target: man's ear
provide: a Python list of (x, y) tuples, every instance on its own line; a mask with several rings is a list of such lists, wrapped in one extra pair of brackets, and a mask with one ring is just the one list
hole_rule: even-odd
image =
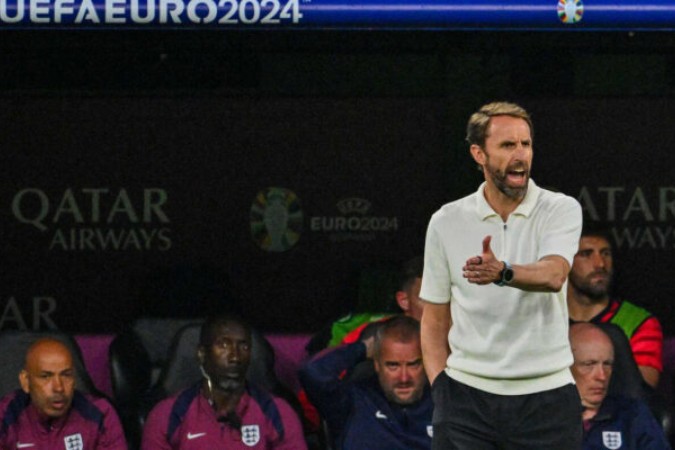
[(475, 162), (481, 167), (485, 165), (486, 159), (486, 155), (484, 149), (478, 145), (474, 144), (473, 143), (470, 147), (470, 152)]
[(398, 306), (405, 312), (409, 311), (410, 307), (410, 300), (408, 296), (407, 292), (399, 290), (400, 291), (397, 291), (395, 295)]
[(22, 390), (27, 394), (31, 393), (30, 392), (30, 385), (27, 372), (25, 369), (20, 372), (18, 377), (19, 379)]

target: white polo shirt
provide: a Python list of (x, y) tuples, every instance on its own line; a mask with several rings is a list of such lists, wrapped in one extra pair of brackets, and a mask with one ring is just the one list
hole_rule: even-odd
[(497, 259), (516, 264), (531, 264), (550, 254), (562, 256), (571, 264), (578, 248), (583, 215), (579, 203), (571, 197), (540, 188), (530, 179), (526, 196), (506, 222), (489, 206), (484, 195), (485, 182), (473, 194), (445, 205), (432, 216), (427, 230), (423, 276), (420, 297), (431, 303), (451, 303), (452, 325), (448, 338), (451, 350), (446, 371), (455, 380), (484, 391), (502, 395), (522, 395), (554, 389), (573, 382), (569, 368), (573, 361), (568, 339), (568, 314), (566, 300), (566, 284), (558, 293), (530, 292), (507, 286), (470, 284), (462, 275), (462, 268), (468, 258), (481, 254), (483, 238), (492, 236), (491, 247)]

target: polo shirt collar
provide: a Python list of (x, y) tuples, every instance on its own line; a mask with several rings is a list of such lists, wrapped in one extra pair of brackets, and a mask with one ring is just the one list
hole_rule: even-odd
[[(209, 399), (204, 392), (200, 388), (199, 399), (199, 407), (207, 412), (217, 421), (224, 421), (222, 420), (228, 416), (223, 416), (216, 412)], [(251, 397), (248, 392), (248, 385), (242, 395), (234, 411), (235, 416), (240, 420), (246, 415), (249, 405), (251, 401)], [(231, 420), (225, 420), (224, 422), (229, 423), (231, 427), (234, 425)]]
[(609, 420), (614, 417), (618, 409), (618, 405), (616, 399), (611, 396), (607, 396), (603, 401), (598, 412), (590, 421), (595, 423)]
[[(528, 188), (524, 199), (513, 212), (512, 214), (522, 215), (527, 217), (531, 214), (537, 202), (541, 190), (531, 178), (528, 181)], [(482, 221), (492, 216), (496, 216), (497, 214), (492, 208), (487, 201), (484, 193), (486, 182), (483, 182), (479, 187), (477, 193), (477, 200), (476, 211)]]
[(56, 418), (48, 418), (40, 414), (36, 406), (31, 402), (28, 407), (27, 414), (30, 422), (37, 425), (38, 433), (42, 435), (48, 434), (52, 432), (52, 430), (57, 430), (62, 428), (68, 420), (70, 414), (73, 408), (72, 403), (70, 408), (63, 416)]

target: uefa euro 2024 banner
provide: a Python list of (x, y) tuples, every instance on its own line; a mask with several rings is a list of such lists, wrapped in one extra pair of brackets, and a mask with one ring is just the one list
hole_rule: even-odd
[(553, 30), (672, 30), (675, 26), (675, 3), (671, 0), (517, 0), (504, 1), (482, 0), (198, 0), (0, 0), (0, 25), (4, 28), (31, 28), (54, 27), (91, 28), (116, 27), (149, 28), (174, 27), (250, 28), (419, 29), (498, 29), (515, 30), (530, 29)]

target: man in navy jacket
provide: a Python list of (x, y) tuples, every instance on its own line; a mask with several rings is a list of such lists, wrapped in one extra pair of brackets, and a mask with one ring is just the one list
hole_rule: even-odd
[(574, 361), (572, 371), (580, 395), (583, 408), (582, 416), (584, 428), (583, 450), (610, 449), (645, 450), (667, 450), (671, 448), (665, 438), (663, 431), (652, 415), (646, 404), (639, 400), (622, 397), (607, 396), (607, 391), (612, 371), (614, 352), (611, 340), (599, 327), (590, 323), (575, 323), (570, 330), (570, 337)]
[[(396, 316), (379, 324), (376, 334), (362, 341), (332, 349), (318, 355), (301, 369), (300, 378), (309, 398), (317, 408), (327, 423), (336, 448), (344, 450), (373, 450), (382, 449), (393, 450), (430, 449), (432, 433), (432, 400), (422, 361), (419, 328), (419, 323), (414, 319), (404, 316)], [(361, 372), (363, 362), (372, 359), (375, 373), (362, 379), (353, 372), (356, 367)]]

